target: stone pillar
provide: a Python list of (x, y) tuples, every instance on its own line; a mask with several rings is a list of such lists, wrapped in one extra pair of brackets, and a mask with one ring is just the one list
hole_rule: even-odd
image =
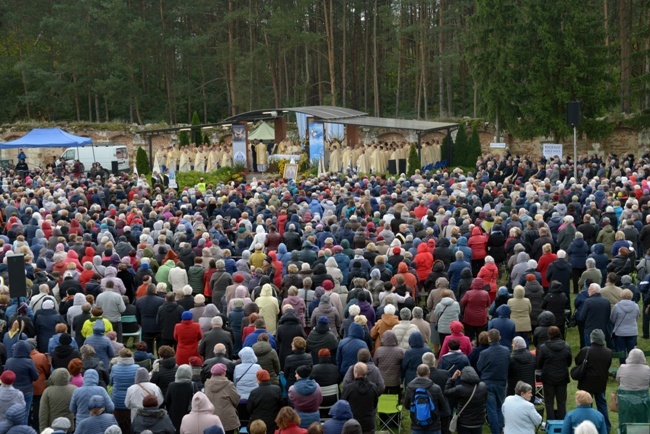
[(277, 144), (281, 142), (285, 139), (286, 135), (286, 118), (284, 117), (277, 117), (274, 119), (275, 137), (275, 143)]
[(346, 142), (348, 146), (352, 145), (356, 145), (359, 144), (359, 127), (355, 125), (346, 125)]

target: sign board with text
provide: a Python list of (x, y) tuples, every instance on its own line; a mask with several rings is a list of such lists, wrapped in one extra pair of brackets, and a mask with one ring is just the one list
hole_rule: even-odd
[(545, 143), (547, 144), (543, 144), (543, 147), (542, 152), (545, 158), (548, 159), (556, 157), (562, 158), (563, 154), (563, 145), (561, 144), (549, 144)]
[(506, 147), (506, 143), (490, 143), (490, 148), (493, 149), (505, 149)]

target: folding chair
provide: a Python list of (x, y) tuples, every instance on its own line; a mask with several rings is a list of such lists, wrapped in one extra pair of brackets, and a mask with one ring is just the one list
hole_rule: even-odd
[[(393, 434), (396, 432), (399, 434), (401, 431), (402, 406), (399, 401), (399, 396), (396, 394), (382, 394), (379, 398), (377, 408), (377, 413), (379, 421), (380, 430), (386, 430)], [(397, 431), (395, 431), (395, 425), (397, 425)], [(384, 415), (384, 417), (380, 416)]]
[[(123, 339), (123, 343), (127, 342), (129, 337), (134, 337), (134, 346), (137, 342), (142, 341), (142, 329), (138, 324), (138, 331), (136, 332), (128, 333), (122, 332)], [(135, 323), (137, 325), (137, 320), (135, 315), (126, 315), (121, 318), (122, 325)]]
[(541, 370), (535, 370), (535, 404), (543, 404), (544, 400), (544, 395), (543, 384), (541, 380)]
[[(335, 399), (333, 401), (335, 404), (339, 399), (339, 387), (338, 383), (333, 385), (327, 386), (321, 388), (321, 393), (324, 402), (328, 398), (334, 397)], [(324, 406), (319, 406), (319, 409), (321, 420), (322, 421), (329, 419), (329, 411), (333, 406), (334, 404), (330, 405)]]
[[(620, 358), (625, 356), (625, 352), (613, 352), (612, 355), (612, 362), (616, 361), (618, 362)], [(614, 377), (615, 379), (619, 366), (611, 366), (608, 371), (610, 376)]]

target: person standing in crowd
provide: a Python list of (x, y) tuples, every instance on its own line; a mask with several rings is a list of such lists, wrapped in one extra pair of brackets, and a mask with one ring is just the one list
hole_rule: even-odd
[(413, 420), (413, 412), (411, 412), (411, 430), (416, 433), (441, 432), (442, 427), (441, 421), (446, 419), (451, 414), (447, 400), (445, 399), (441, 388), (429, 378), (430, 374), (430, 368), (425, 364), (420, 364), (417, 369), (417, 377), (407, 384), (404, 399), (404, 408), (410, 409), (413, 402), (416, 398), (416, 394), (420, 388), (424, 390), (433, 403), (434, 409), (424, 423), (417, 422)]
[(639, 349), (634, 349), (630, 351), (625, 363), (620, 366), (616, 374), (616, 379), (619, 384), (617, 391), (619, 403), (619, 426), (628, 423), (646, 423), (650, 422), (650, 397), (648, 391), (650, 384), (650, 368), (647, 364), (643, 351)]
[(514, 395), (508, 396), (505, 400), (503, 406), (503, 412), (505, 425), (504, 428), (504, 434), (534, 433), (542, 421), (542, 417), (537, 411), (531, 401), (533, 394), (533, 390), (531, 385), (518, 380), (514, 388)]
[(375, 423), (376, 413), (379, 396), (376, 386), (366, 378), (367, 372), (367, 366), (360, 362), (354, 365), (354, 381), (346, 386), (345, 386), (341, 395), (341, 399), (348, 401), (355, 419), (360, 423), (363, 433), (373, 433), (375, 430)]
[(489, 347), (480, 354), (477, 365), (477, 370), (488, 391), (486, 411), (490, 427), (492, 434), (500, 434), (504, 425), (502, 408), (506, 393), (506, 388), (510, 358), (509, 349), (500, 344), (501, 337), (498, 330), (493, 329), (488, 332), (489, 343)]
[(572, 363), (572, 352), (570, 346), (562, 339), (560, 329), (554, 325), (548, 328), (548, 334), (549, 340), (540, 347), (537, 351), (537, 366), (541, 371), (541, 377), (544, 390), (544, 402), (547, 416), (547, 420), (563, 419), (566, 413), (567, 386), (570, 381), (568, 370)]
[(609, 433), (604, 416), (598, 411), (592, 408), (592, 397), (589, 392), (578, 390), (575, 395), (576, 409), (569, 411), (564, 419), (562, 430), (562, 434), (573, 434), (578, 432), (576, 428), (586, 421), (592, 422), (596, 430), (595, 434), (605, 434)]

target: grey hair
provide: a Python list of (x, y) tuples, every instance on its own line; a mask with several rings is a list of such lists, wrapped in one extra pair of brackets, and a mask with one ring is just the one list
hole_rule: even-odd
[(515, 386), (515, 390), (514, 390), (516, 395), (520, 395), (524, 393), (526, 393), (532, 390), (532, 386), (522, 381), (518, 381), (516, 385)]
[(418, 319), (422, 319), (423, 317), (423, 309), (420, 307), (414, 307), (412, 312), (413, 318)]
[(595, 268), (596, 264), (594, 259), (592, 258), (587, 258), (586, 261), (586, 266), (588, 269), (592, 269)]
[(407, 308), (405, 307), (400, 310), (400, 319), (403, 320), (410, 320), (411, 318), (411, 311)]
[(577, 426), (574, 430), (574, 434), (597, 434), (598, 432), (597, 428), (595, 426), (592, 422), (588, 420), (585, 420)]
[(524, 338), (520, 336), (516, 336), (513, 340), (513, 348), (516, 349), (520, 349), (527, 348), (526, 342), (525, 342)]
[(222, 317), (217, 315), (218, 316), (214, 316), (211, 320), (211, 325), (213, 326), (217, 326), (222, 327), (223, 325), (223, 321)]
[(464, 258), (464, 254), (461, 250), (457, 250), (459, 251), (456, 251), (455, 256), (457, 260), (463, 259)]
[(436, 363), (436, 359), (435, 354), (431, 352), (428, 352), (422, 355), (422, 363), (427, 365), (430, 367), (434, 367)]

